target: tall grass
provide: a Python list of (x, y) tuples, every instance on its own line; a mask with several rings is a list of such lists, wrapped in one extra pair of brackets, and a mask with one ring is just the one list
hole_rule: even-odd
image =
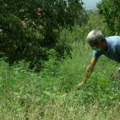
[(74, 87), (77, 84), (82, 80), (84, 71), (87, 63), (89, 62), (88, 58), (92, 56), (87, 52), (81, 56), (74, 54), (72, 59), (68, 58), (62, 62), (57, 69), (57, 74), (54, 76), (52, 76), (46, 72), (36, 73), (30, 72), (23, 67), (25, 66), (24, 61), (18, 64), (11, 67), (1, 59), (0, 64), (0, 95), (0, 118), (4, 120), (62, 120), (87, 120), (85, 119), (94, 120), (92, 119), (99, 120), (120, 120), (120, 98), (119, 85), (116, 81), (112, 81), (110, 78), (111, 73), (116, 69), (116, 63), (107, 59), (103, 57), (101, 59), (98, 63), (93, 74), (84, 87), (80, 90), (75, 90)]
[[(55, 61), (52, 57), (49, 61), (45, 63), (46, 67), (39, 73), (35, 73), (26, 69), (27, 63), (21, 62), (10, 67), (4, 60), (0, 60), (0, 120), (120, 120), (120, 83), (112, 79), (111, 74), (114, 73), (119, 65), (113, 61), (110, 60), (102, 56), (98, 62), (93, 73), (84, 86), (79, 90), (75, 90), (74, 88), (83, 78), (85, 69), (91, 57), (92, 52), (86, 43), (85, 38), (86, 34), (91, 28), (88, 26), (84, 26), (80, 28), (78, 26), (75, 27), (73, 32), (68, 32), (68, 31), (61, 33), (63, 38), (71, 41), (73, 49), (72, 58), (67, 58), (62, 61), (56, 66), (54, 65)], [(92, 25), (94, 23), (88, 23)]]

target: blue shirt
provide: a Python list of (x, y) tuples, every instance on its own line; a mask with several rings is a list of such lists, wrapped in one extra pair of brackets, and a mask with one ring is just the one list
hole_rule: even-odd
[(103, 50), (99, 51), (93, 50), (93, 57), (97, 59), (96, 60), (100, 57), (98, 56), (104, 55), (109, 58), (118, 62), (120, 62), (120, 36), (112, 36), (104, 38), (106, 39), (107, 46), (107, 50)]

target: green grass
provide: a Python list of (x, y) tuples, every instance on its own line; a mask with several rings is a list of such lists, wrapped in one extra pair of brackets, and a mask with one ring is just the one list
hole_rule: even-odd
[(120, 65), (102, 56), (98, 62), (95, 68), (93, 73), (84, 86), (79, 90), (75, 90), (74, 88), (79, 82), (83, 80), (84, 74), (86, 67), (89, 63), (92, 54), (91, 50), (86, 43), (85, 38), (86, 34), (92, 29), (97, 27), (102, 30), (107, 34), (108, 30), (107, 30), (105, 25), (101, 21), (97, 22), (94, 21), (102, 20), (100, 16), (96, 17), (94, 13), (90, 15), (89, 25), (82, 26), (81, 28), (77, 26), (74, 28), (73, 32), (64, 31), (61, 34), (62, 39), (67, 40), (72, 44), (73, 50), (72, 54), (72, 58), (67, 58), (60, 62), (57, 67), (53, 65), (56, 61), (52, 58), (47, 62), (45, 64), (46, 67), (39, 73), (35, 73), (26, 69), (27, 67), (27, 63), (21, 62), (10, 67), (4, 60), (0, 59), (0, 120), (120, 120), (120, 83), (114, 80), (110, 75), (115, 72)]
[(100, 61), (98, 62), (94, 72), (91, 77), (86, 84), (81, 90), (75, 90), (74, 87), (77, 84), (82, 80), (86, 65), (88, 64), (91, 56), (90, 52), (84, 51), (85, 54), (79, 55), (79, 51), (75, 50), (74, 54), (72, 59), (69, 58), (61, 62), (58, 67), (55, 67), (57, 73), (53, 74), (54, 71), (52, 65), (48, 65), (50, 70), (44, 70), (40, 73), (36, 73), (30, 72), (25, 68), (26, 64), (23, 62), (20, 63), (11, 67), (1, 59), (0, 64), (0, 118), (4, 120), (62, 120), (114, 120), (120, 120), (120, 92), (119, 85), (117, 82), (110, 80), (110, 76), (112, 72), (116, 70), (118, 64), (103, 57), (102, 57)]

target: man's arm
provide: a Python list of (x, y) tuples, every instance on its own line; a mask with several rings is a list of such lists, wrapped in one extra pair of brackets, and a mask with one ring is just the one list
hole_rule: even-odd
[(89, 65), (87, 67), (85, 73), (85, 77), (83, 81), (86, 82), (86, 81), (91, 75), (97, 62), (97, 61), (93, 56), (92, 58)]
[(78, 89), (83, 85), (84, 85), (92, 73), (97, 62), (97, 61), (93, 56), (92, 58), (89, 65), (87, 67), (85, 72), (84, 79), (81, 81), (83, 82), (81, 82), (76, 86)]

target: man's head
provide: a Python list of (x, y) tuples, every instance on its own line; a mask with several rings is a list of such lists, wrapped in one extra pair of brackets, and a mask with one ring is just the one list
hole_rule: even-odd
[(106, 47), (106, 41), (104, 36), (101, 31), (97, 30), (93, 30), (89, 32), (87, 36), (87, 41), (92, 48), (105, 49)]

